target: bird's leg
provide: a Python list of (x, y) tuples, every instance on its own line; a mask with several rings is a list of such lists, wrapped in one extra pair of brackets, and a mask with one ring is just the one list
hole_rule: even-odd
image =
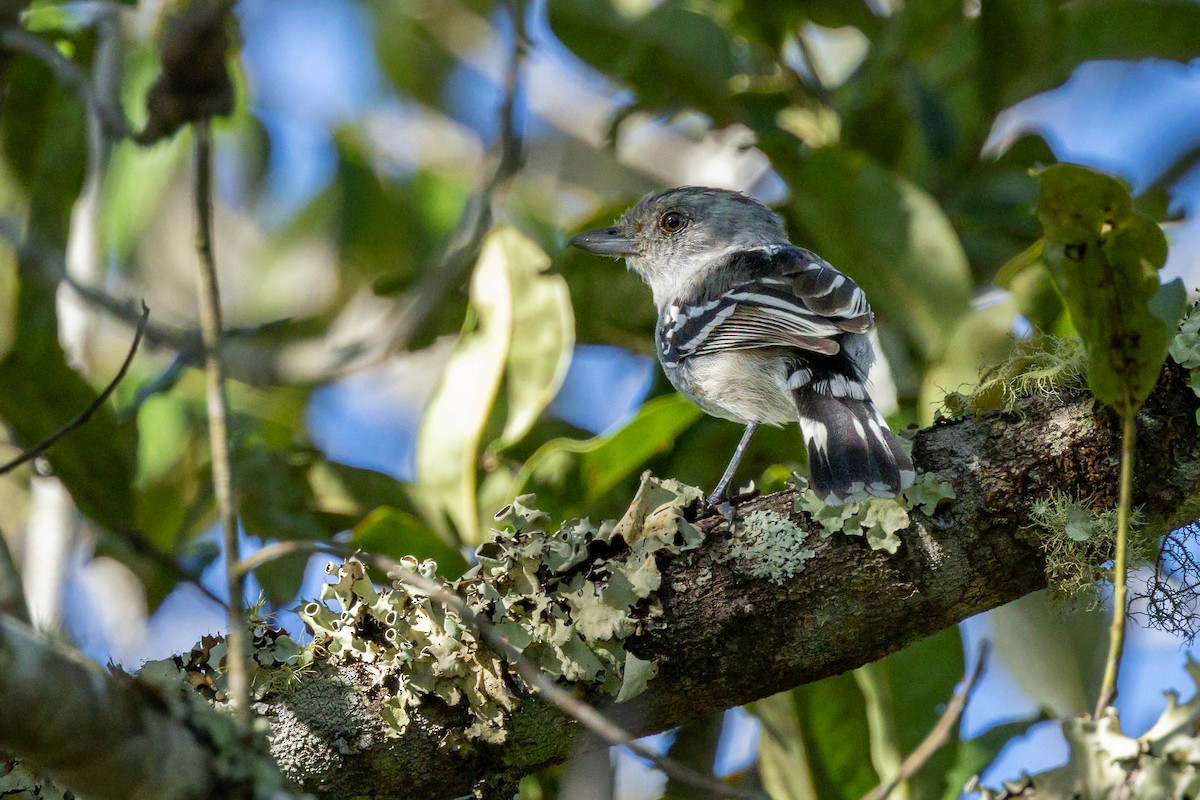
[(713, 492), (708, 499), (709, 504), (716, 507), (726, 517), (732, 519), (733, 511), (732, 505), (727, 501), (727, 491), (730, 483), (749, 443), (759, 424), (752, 422), (747, 424), (743, 435), (723, 475)]

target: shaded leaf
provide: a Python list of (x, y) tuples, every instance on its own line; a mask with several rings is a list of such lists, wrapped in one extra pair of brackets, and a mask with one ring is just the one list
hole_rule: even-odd
[[(725, 713), (719, 712), (703, 718), (686, 723), (678, 728), (674, 735), (672, 743), (666, 754), (674, 762), (684, 764), (700, 774), (708, 776), (713, 774), (718, 747), (720, 743)], [(690, 800), (701, 795), (701, 790), (669, 777), (663, 793), (664, 798), (672, 798), (676, 800)], [(705, 798), (712, 796), (704, 793)]]
[(1160, 287), (1158, 273), (1166, 258), (1167, 240), (1154, 221), (1133, 211), (1129, 188), (1121, 181), (1078, 165), (1058, 164), (1041, 170), (1038, 215), (1045, 232), (1044, 258), (1062, 294), (1089, 357), (1088, 384), (1096, 398), (1121, 413), (1131, 413), (1141, 406), (1156, 382), (1186, 299), (1180, 280)]
[(989, 111), (993, 113), (1025, 97), (1061, 84), (1078, 64), (1088, 60), (1161, 58), (1185, 62), (1200, 55), (1200, 39), (1194, 34), (1200, 27), (1200, 6), (1189, 0), (1161, 0), (1151, 3), (1140, 0), (1094, 0), (1064, 3), (1031, 3), (1020, 0), (991, 0), (981, 5), (980, 34), (982, 38), (981, 87)]
[(728, 93), (726, 83), (734, 71), (733, 45), (728, 35), (711, 17), (692, 11), (676, 0), (656, 5), (639, 18), (626, 14), (606, 0), (551, 0), (548, 11), (551, 28), (560, 40), (578, 56), (611, 77), (636, 90), (640, 106), (671, 110), (689, 107), (710, 111), (719, 116), (726, 111), (722, 100)]
[(1051, 718), (1043, 711), (1032, 717), (998, 725), (969, 740), (959, 740), (953, 744), (954, 762), (946, 773), (943, 800), (959, 800), (963, 792), (963, 788), (972, 777), (981, 774), (996, 758), (1006, 745), (1027, 733), (1033, 725)]
[(789, 209), (803, 228), (803, 241), (861, 285), (878, 315), (903, 331), (912, 348), (927, 358), (941, 352), (955, 323), (968, 310), (972, 284), (966, 258), (952, 226), (934, 200), (906, 179), (883, 168), (861, 153), (835, 146), (820, 149), (789, 174), (795, 196)]
[(793, 689), (747, 706), (762, 722), (758, 765), (763, 784), (774, 800), (857, 800), (879, 782), (871, 765), (869, 731), (863, 697), (852, 675), (847, 673)]

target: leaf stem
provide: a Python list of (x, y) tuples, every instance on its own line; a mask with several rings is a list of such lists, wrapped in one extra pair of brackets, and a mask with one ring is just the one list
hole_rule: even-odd
[(229, 598), (226, 666), (230, 701), (240, 722), (247, 725), (250, 721), (249, 688), (247, 669), (247, 633), (244, 617), (243, 575), (238, 568), (239, 557), (237, 516), (233, 496), (233, 484), (228, 427), (228, 403), (221, 352), (221, 336), (222, 326), (219, 289), (212, 238), (212, 138), (210, 121), (205, 119), (194, 123), (196, 169), (194, 202), (197, 216), (196, 247), (199, 258), (198, 282), (200, 322), (206, 374), (208, 425), (209, 429), (214, 492), (223, 534), (223, 549)]
[(1122, 416), (1122, 443), (1116, 549), (1112, 571), (1113, 593), (1113, 616), (1110, 631), (1110, 645), (1094, 718), (1098, 719), (1106, 707), (1110, 705), (1115, 697), (1118, 673), (1124, 646), (1127, 611), (1126, 588), (1128, 530), (1132, 500), (1132, 473), (1135, 456), (1136, 434), (1136, 410), (1128, 410)]

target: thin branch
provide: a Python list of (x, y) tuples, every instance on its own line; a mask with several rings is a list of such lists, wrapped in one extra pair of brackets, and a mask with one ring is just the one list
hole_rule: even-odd
[(87, 109), (88, 114), (100, 122), (106, 135), (115, 139), (128, 137), (130, 131), (119, 104), (114, 107), (102, 101), (96, 93), (86, 72), (75, 62), (62, 55), (51, 42), (23, 28), (11, 27), (0, 31), (0, 48), (27, 55), (41, 62), (51, 70), (59, 80), (76, 93)]
[(250, 695), (247, 665), (248, 647), (244, 611), (243, 581), (237, 570), (238, 554), (238, 525), (233, 493), (233, 483), (228, 426), (228, 403), (221, 353), (222, 326), (219, 289), (212, 235), (212, 138), (210, 121), (202, 120), (194, 124), (196, 169), (194, 202), (197, 220), (196, 247), (199, 258), (198, 284), (201, 328), (206, 367), (207, 405), (214, 493), (222, 529), (229, 601), (226, 663), (231, 701), (239, 720), (246, 726), (250, 721)]
[(505, 75), (504, 97), (499, 110), (499, 138), (495, 148), (497, 162), (494, 170), (477, 195), (468, 201), (458, 226), (451, 238), (447, 253), (440, 264), (426, 275), (412, 290), (398, 321), (396, 335), (384, 355), (403, 349), (423, 328), (446, 293), (459, 282), (478, 256), (484, 238), (492, 224), (494, 195), (511, 181), (523, 166), (523, 140), (517, 118), (517, 100), (520, 90), (520, 78), (529, 46), (526, 32), (523, 0), (507, 0), (505, 4), (511, 21), (513, 40)]
[(93, 401), (76, 417), (61, 427), (50, 436), (39, 443), (21, 453), (18, 457), (0, 467), (0, 476), (11, 471), (22, 464), (39, 456), (72, 431), (84, 425), (91, 417), (108, 399), (124, 377), (140, 345), (149, 315), (149, 309), (143, 303), (141, 318), (136, 329), (132, 344), (117, 374)]
[(28, 608), (25, 600), (22, 579), (10, 549), (2, 531), (0, 531), (0, 616), (8, 616), (17, 619), (26, 624), (31, 623)]
[(1136, 448), (1136, 410), (1126, 410), (1122, 422), (1122, 444), (1120, 473), (1116, 548), (1111, 577), (1114, 589), (1113, 598), (1113, 613), (1110, 629), (1110, 643), (1100, 690), (1093, 718), (1099, 721), (1105, 709), (1116, 698), (1118, 677), (1125, 641), (1127, 618), (1127, 545), (1130, 515), (1132, 506), (1132, 480)]
[(257, 551), (236, 566), (239, 577), (270, 561), (299, 552), (319, 552), (342, 557), (356, 557), (371, 562), (390, 577), (418, 590), (456, 614), (479, 633), (480, 637), (510, 664), (527, 683), (565, 714), (579, 722), (600, 738), (612, 745), (625, 746), (676, 781), (718, 796), (765, 800), (763, 794), (727, 784), (709, 776), (705, 776), (678, 762), (657, 753), (595, 708), (561, 687), (536, 664), (510, 643), (507, 637), (470, 607), (463, 598), (441, 582), (424, 577), (392, 559), (321, 542), (299, 540), (273, 543)]
[(885, 785), (880, 785), (864, 796), (863, 800), (886, 800), (897, 787), (917, 773), (920, 768), (948, 741), (982, 672), (989, 650), (989, 644), (986, 640), (981, 643), (973, 668), (965, 677), (961, 688), (951, 697), (942, 714), (929, 732), (913, 751), (904, 759), (892, 780)]

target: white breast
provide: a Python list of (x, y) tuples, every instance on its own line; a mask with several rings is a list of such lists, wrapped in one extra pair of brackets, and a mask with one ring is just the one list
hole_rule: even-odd
[(780, 425), (796, 420), (796, 408), (787, 385), (786, 362), (775, 349), (764, 349), (717, 353), (686, 359), (676, 368), (666, 370), (673, 385), (690, 398), (708, 414), (743, 423), (753, 422)]

